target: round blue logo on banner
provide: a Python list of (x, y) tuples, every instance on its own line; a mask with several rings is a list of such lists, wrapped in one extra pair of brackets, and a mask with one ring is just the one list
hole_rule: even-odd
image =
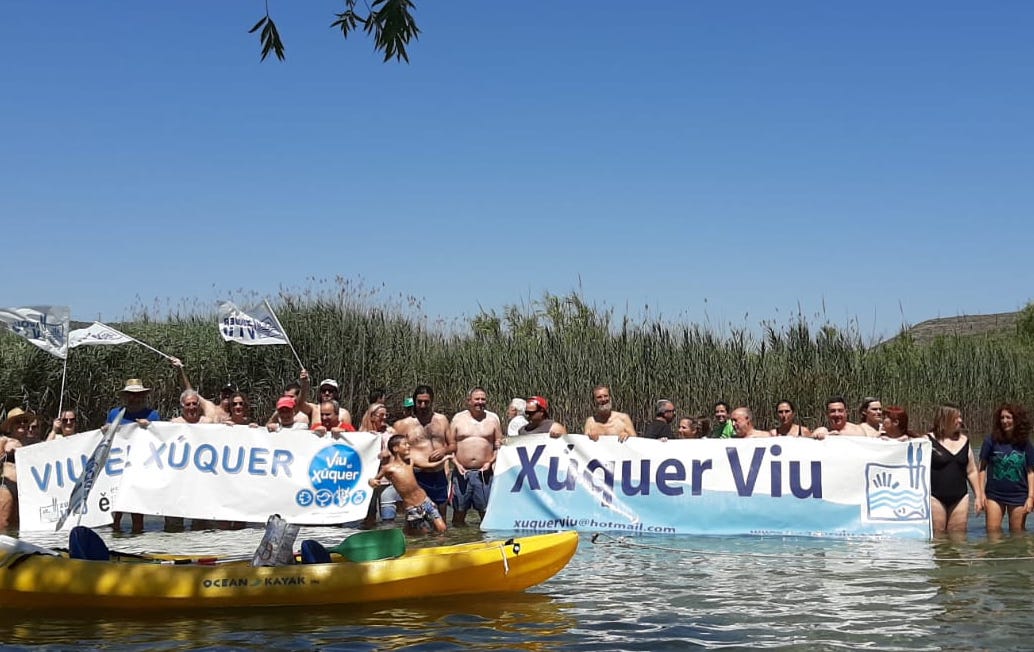
[(338, 443), (327, 447), (318, 452), (312, 459), (309, 466), (309, 477), (316, 494), (316, 504), (325, 504), (328, 495), (347, 495), (351, 493), (361, 479), (362, 463), (360, 456), (352, 447), (342, 443)]

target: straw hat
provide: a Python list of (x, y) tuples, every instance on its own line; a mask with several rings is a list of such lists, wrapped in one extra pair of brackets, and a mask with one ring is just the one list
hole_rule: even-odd
[(126, 386), (120, 391), (123, 393), (139, 393), (152, 391), (151, 389), (144, 386), (141, 380), (136, 378), (131, 378), (126, 381)]
[(19, 407), (16, 407), (8, 411), (7, 416), (0, 427), (3, 432), (12, 432), (11, 428), (15, 420), (26, 419), (30, 422), (38, 417), (32, 411), (27, 411)]

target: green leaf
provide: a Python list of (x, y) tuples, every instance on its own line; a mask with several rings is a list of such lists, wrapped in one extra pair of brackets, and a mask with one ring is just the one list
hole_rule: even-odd
[(257, 30), (268, 20), (268, 16), (265, 16), (258, 21), (247, 33), (253, 33)]

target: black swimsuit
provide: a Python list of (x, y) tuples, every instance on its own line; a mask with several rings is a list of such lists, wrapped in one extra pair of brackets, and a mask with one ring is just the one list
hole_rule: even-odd
[(931, 495), (936, 498), (950, 511), (962, 500), (968, 496), (967, 473), (969, 458), (969, 442), (954, 454), (941, 444), (935, 437), (928, 435), (933, 444), (931, 464)]

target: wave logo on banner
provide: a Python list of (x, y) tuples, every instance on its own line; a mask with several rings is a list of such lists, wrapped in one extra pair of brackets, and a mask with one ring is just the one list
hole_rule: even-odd
[(929, 518), (929, 490), (925, 484), (930, 472), (922, 463), (923, 454), (922, 448), (910, 443), (907, 452), (907, 464), (901, 465), (870, 463), (865, 467), (866, 481), (866, 502), (869, 521), (922, 521)]
[(365, 484), (361, 485), (363, 464), (360, 455), (352, 447), (342, 443), (337, 443), (321, 450), (314, 455), (309, 465), (308, 474), (313, 490), (303, 489), (296, 494), (296, 502), (303, 507), (328, 507), (332, 505), (340, 507), (350, 504), (358, 505), (364, 502), (368, 494)]
[(70, 309), (66, 306), (33, 306), (18, 308), (0, 308), (0, 323), (4, 323), (14, 333), (24, 338), (36, 346), (63, 360), (67, 354), (67, 337), (70, 315)]
[(288, 339), (274, 314), (265, 306), (259, 306), (252, 309), (248, 312), (243, 311), (231, 302), (222, 302), (219, 307), (219, 330), (223, 340), (248, 345), (284, 345), (289, 344)]

